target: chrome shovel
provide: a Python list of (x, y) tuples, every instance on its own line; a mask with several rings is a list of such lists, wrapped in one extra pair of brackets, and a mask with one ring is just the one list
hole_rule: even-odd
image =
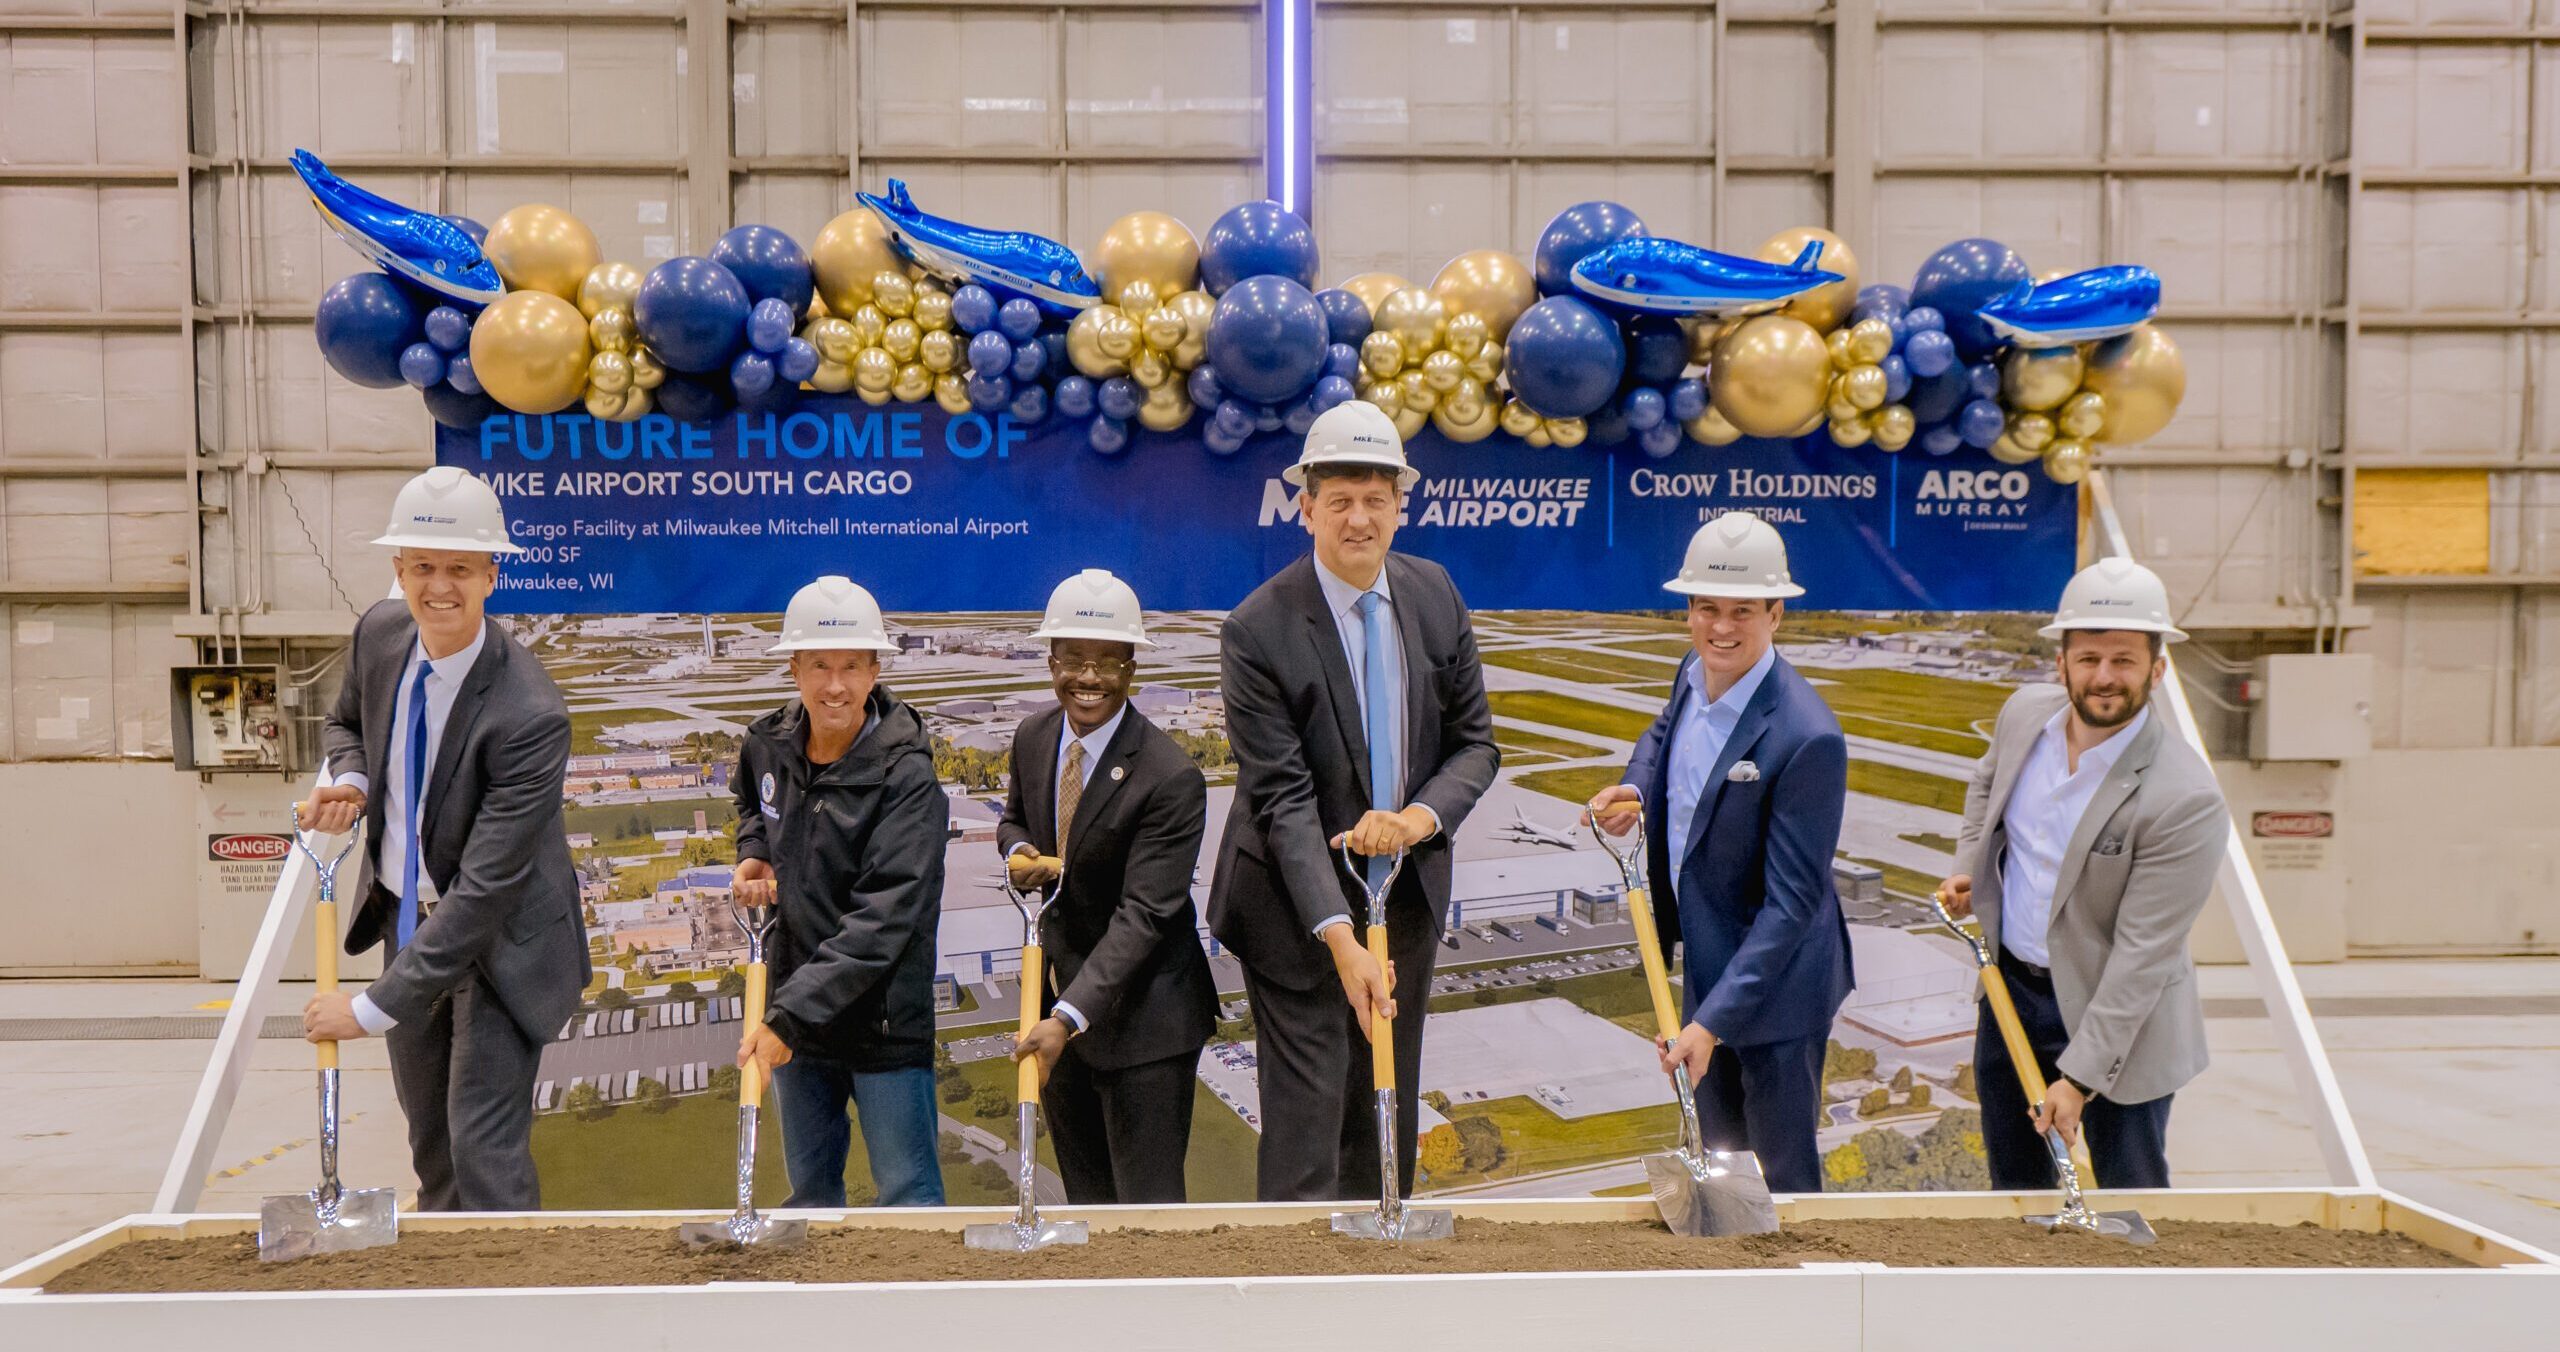
[[(1025, 1253), (1060, 1244), (1077, 1245), (1089, 1242), (1088, 1222), (1045, 1220), (1038, 1213), (1035, 1194), (1041, 1076), (1037, 1056), (1024, 1056), (1017, 1064), (1017, 1211), (1012, 1221), (971, 1224), (964, 1228), (964, 1242), (970, 1248)], [(1009, 866), (1004, 873), (1004, 889), (1024, 922), (1018, 1035), (1027, 1035), (1039, 1020), (1044, 977), (1039, 920), (1063, 887), (1063, 861), (1044, 856), (1039, 862), (1058, 866), (1059, 879), (1047, 894), (1026, 893), (1013, 885)]]
[[(1330, 1221), (1332, 1232), (1365, 1239), (1392, 1241), (1426, 1241), (1448, 1239), (1454, 1235), (1454, 1216), (1450, 1210), (1410, 1208), (1400, 1197), (1396, 1081), (1392, 1018), (1373, 1012), (1370, 1034), (1375, 1119), (1380, 1159), (1380, 1199), (1374, 1211), (1332, 1213)], [(1365, 897), (1366, 947), (1383, 975), (1390, 967), (1385, 903), (1406, 856), (1398, 850), (1377, 887), (1369, 886), (1362, 861), (1352, 853), (1346, 841), (1339, 851), (1346, 868), (1359, 883)]]
[[(678, 1240), (689, 1251), (743, 1248), (786, 1249), (802, 1245), (808, 1233), (806, 1220), (771, 1218), (758, 1213), (753, 1202), (760, 1105), (767, 1079), (762, 1062), (752, 1059), (741, 1069), (736, 1160), (737, 1209), (726, 1220), (687, 1223), (679, 1227)], [(748, 941), (741, 1026), (752, 1029), (764, 1022), (768, 977), (765, 953), (767, 939), (778, 918), (779, 899), (760, 907), (730, 907)]]

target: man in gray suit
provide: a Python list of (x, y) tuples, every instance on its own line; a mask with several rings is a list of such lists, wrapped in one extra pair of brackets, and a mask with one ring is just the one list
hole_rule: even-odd
[(375, 604), (356, 625), (338, 698), (324, 725), (324, 754), (333, 782), (315, 794), (311, 827), (333, 833), (368, 826), (364, 885), (344, 944), (349, 954), (386, 944), (384, 973), (362, 993), (314, 997), (303, 1017), (312, 1041), (384, 1035), (412, 1150), (420, 1211), (536, 1210), (541, 1201), (530, 1149), (532, 1092), (541, 1053), (577, 1006), (592, 972), (562, 816), (562, 782), (571, 736), (563, 699), (537, 660), (483, 614), (496, 580), (496, 554), (513, 552), (495, 493), (465, 470), (441, 466), (415, 478), (398, 495), (387, 535), (402, 599)]
[(2005, 1191), (2056, 1187), (2051, 1158), (2038, 1135), (2056, 1128), (2071, 1142), (2085, 1125), (2098, 1184), (2109, 1189), (2169, 1187), (2165, 1140), (2172, 1095), (2207, 1065), (2206, 1039), (2185, 937), (2210, 895), (2230, 831), (2224, 800), (2209, 765), (2149, 704), (2165, 672), (2164, 643), (2186, 637), (2170, 620), (2165, 589), (2155, 574), (2128, 559), (2110, 558), (2074, 577), (2045, 636), (2060, 638), (2062, 685), (2023, 686), (2007, 702), (1971, 779), (1953, 874), (1938, 893), (1954, 914), (1977, 913), (2049, 1085), (2046, 1103), (2031, 1106), (1986, 1004), (1976, 1029), (1976, 1086), (1992, 1183)]

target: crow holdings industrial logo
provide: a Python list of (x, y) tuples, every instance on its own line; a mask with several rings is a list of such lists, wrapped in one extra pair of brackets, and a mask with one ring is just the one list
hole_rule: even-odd
[(1724, 470), (1669, 472), (1637, 467), (1626, 481), (1632, 498), (1699, 500), (1697, 519), (1704, 522), (1736, 510), (1747, 511), (1775, 524), (1802, 524), (1807, 520), (1801, 502), (1816, 500), (1867, 500), (1877, 497), (1879, 480), (1873, 473), (1829, 473), (1775, 472), (1735, 466)]
[(208, 855), (210, 860), (220, 862), (270, 862), (284, 859), (291, 850), (290, 837), (281, 834), (259, 833), (233, 833), (208, 836)]
[[(1398, 524), (1419, 527), (1505, 527), (1531, 529), (1570, 529), (1578, 524), (1580, 513), (1590, 505), (1592, 482), (1588, 477), (1538, 476), (1534, 477), (1454, 476), (1427, 480), (1406, 501)], [(1278, 478), (1265, 480), (1257, 524), (1267, 527), (1296, 524), (1300, 519), (1299, 492)]]

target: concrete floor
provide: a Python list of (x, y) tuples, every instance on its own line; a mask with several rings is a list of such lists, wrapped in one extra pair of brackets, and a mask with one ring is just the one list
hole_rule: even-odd
[[(2367, 1147), (2385, 1185), (2544, 1248), (2560, 1248), (2560, 1152), (2552, 1149), (2560, 1095), (2560, 959), (2477, 962), (2367, 961), (2301, 969), (2300, 977)], [(0, 1265), (18, 1260), (95, 1224), (148, 1207), (212, 1044), (207, 1040), (101, 1041), (5, 1040), (14, 1021), (213, 1015), (233, 988), (185, 981), (0, 982)], [(2173, 1124), (2173, 1161), (2181, 1182), (2202, 1187), (2320, 1183), (2319, 1157), (2266, 1020), (2245, 1012), (2252, 988), (2245, 970), (2219, 967), (2204, 973), (2215, 1065), (2179, 1097)], [(258, 1197), (307, 1188), (314, 1173), (311, 1063), (301, 1043), (263, 1040), (220, 1149), (202, 1209), (255, 1211)], [(359, 1185), (412, 1187), (381, 1044), (370, 1041), (347, 1049), (342, 1176)]]

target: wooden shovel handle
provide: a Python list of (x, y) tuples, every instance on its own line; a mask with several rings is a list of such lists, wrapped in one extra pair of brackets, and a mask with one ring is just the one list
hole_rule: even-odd
[[(1981, 967), (1985, 997), (1991, 1006), (1993, 1015), (2025, 1093), (2030, 1114), (2046, 1101), (2048, 1087), (2033, 1048), (2027, 1038), (2006, 982), (1996, 965)], [(2084, 1183), (2094, 1186), (2096, 1176), (2085, 1147), (2085, 1122), (2083, 1140), (2071, 1148)]]
[(1666, 959), (1662, 951), (1647, 888), (1635, 887), (1625, 891), (1625, 901), (1636, 932), (1640, 958), (1660, 1036), (1667, 1042), (1678, 1036), (1680, 1022), (1669, 984)]
[[(1023, 947), (1018, 1033), (1026, 1037), (1039, 1020), (1044, 977), (1042, 947), (1036, 940)], [(1017, 1063), (1017, 1103), (1035, 1103), (1039, 1101), (1041, 1083), (1038, 1057), (1026, 1056)]]
[[(766, 1007), (768, 968), (764, 962), (751, 962), (744, 965), (745, 990), (743, 1000), (742, 1021), (749, 1030), (762, 1026)], [(751, 1057), (741, 1069), (740, 1100), (741, 1104), (760, 1105), (766, 1088), (767, 1073), (761, 1059)]]
[[(1373, 1012), (1370, 1037), (1373, 1069), (1373, 1089), (1392, 1090), (1396, 1085), (1396, 1069), (1393, 1039), (1393, 1019), (1389, 1016)], [(1389, 970), (1388, 930), (1384, 924), (1372, 924), (1366, 928), (1366, 945), (1384, 981)]]

